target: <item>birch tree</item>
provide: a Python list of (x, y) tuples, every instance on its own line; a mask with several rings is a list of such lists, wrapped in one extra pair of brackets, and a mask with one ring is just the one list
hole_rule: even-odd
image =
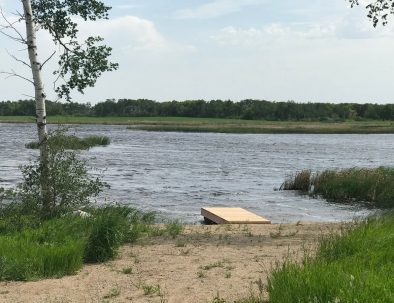
[[(103, 72), (116, 70), (119, 64), (108, 61), (112, 49), (102, 43), (103, 39), (97, 36), (88, 37), (82, 44), (78, 40), (78, 24), (76, 20), (93, 21), (100, 19), (107, 19), (110, 8), (100, 1), (92, 0), (20, 0), (22, 11), (17, 13), (18, 21), (10, 21), (1, 10), (4, 22), (0, 28), (0, 32), (10, 38), (24, 45), (27, 49), (28, 57), (26, 61), (11, 55), (15, 60), (29, 67), (31, 71), (31, 77), (18, 74), (13, 71), (1, 72), (10, 77), (18, 77), (29, 82), (33, 85), (36, 110), (36, 120), (38, 139), (40, 146), (41, 176), (41, 196), (43, 211), (49, 211), (50, 205), (50, 200), (47, 181), (47, 121), (45, 103), (46, 95), (42, 78), (43, 69), (47, 62), (57, 55), (58, 61), (58, 68), (52, 72), (56, 79), (53, 83), (53, 87), (59, 98), (71, 99), (71, 91), (76, 90), (83, 93), (86, 88), (94, 86), (96, 81)], [(39, 45), (37, 39), (37, 32), (42, 30), (49, 33), (58, 50), (42, 62), (39, 58)], [(17, 24), (24, 21), (26, 33), (20, 31)]]
[[(388, 16), (392, 14), (394, 14), (394, 0), (375, 0), (370, 3), (366, 6), (367, 12), (368, 10), (368, 18), (370, 18), (373, 23), (373, 26), (376, 27), (379, 23), (380, 21), (385, 26), (388, 22)], [(349, 0), (351, 4), (351, 7), (353, 7), (360, 4), (360, 0)]]

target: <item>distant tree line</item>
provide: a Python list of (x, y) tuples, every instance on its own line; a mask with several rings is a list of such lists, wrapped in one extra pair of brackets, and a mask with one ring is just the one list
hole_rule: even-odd
[[(201, 100), (175, 101), (159, 102), (143, 99), (134, 100), (129, 99), (107, 100), (93, 106), (88, 103), (83, 104), (72, 102), (63, 103), (47, 101), (47, 112), (48, 116), (59, 115), (92, 116), (112, 116), (133, 117), (164, 116), (187, 117), (220, 118), (228, 118), (258, 120), (287, 121), (322, 121), (367, 120), (394, 120), (394, 104), (367, 104), (345, 103), (338, 104), (328, 103), (296, 103), (292, 101), (284, 102), (273, 102), (262, 100), (244, 100), (239, 102), (216, 100), (207, 101)], [(0, 116), (35, 116), (34, 100), (20, 100), (18, 101), (6, 101), (0, 102)]]

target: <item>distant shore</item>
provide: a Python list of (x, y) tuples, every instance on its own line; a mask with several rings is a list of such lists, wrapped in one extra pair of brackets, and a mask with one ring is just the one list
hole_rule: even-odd
[[(394, 134), (394, 121), (357, 121), (335, 122), (284, 121), (243, 120), (235, 119), (200, 118), (166, 117), (101, 117), (79, 116), (54, 116), (48, 118), (48, 124), (90, 124), (113, 125), (125, 125), (131, 130), (157, 131), (174, 132), (204, 132), (219, 133), (270, 134)], [(34, 118), (29, 116), (0, 116), (0, 123), (35, 123)]]

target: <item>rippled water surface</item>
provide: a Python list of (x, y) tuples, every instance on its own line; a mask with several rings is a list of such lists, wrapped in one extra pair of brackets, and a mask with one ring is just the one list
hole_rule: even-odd
[[(175, 218), (192, 224), (201, 220), (200, 208), (204, 206), (237, 206), (246, 208), (270, 219), (274, 222), (294, 222), (299, 220), (322, 221), (340, 221), (367, 214), (365, 210), (329, 204), (323, 200), (313, 199), (291, 192), (275, 191), (281, 184), (287, 174), (304, 169), (321, 170), (327, 168), (341, 168), (357, 166), (368, 167), (376, 167), (382, 165), (394, 165), (394, 135), (326, 135), (232, 134), (176, 133), (132, 131), (123, 126), (89, 125), (72, 126), (71, 131), (81, 136), (92, 135), (108, 135), (113, 141), (109, 147), (97, 147), (82, 153), (94, 167), (105, 168), (104, 178), (112, 187), (103, 194), (107, 199), (130, 203), (142, 209), (158, 211), (164, 218)], [(0, 135), (2, 140), (0, 150), (0, 186), (10, 186), (20, 182), (21, 176), (18, 167), (36, 156), (38, 152), (24, 148), (24, 144), (35, 139), (35, 126), (31, 124), (0, 124)]]

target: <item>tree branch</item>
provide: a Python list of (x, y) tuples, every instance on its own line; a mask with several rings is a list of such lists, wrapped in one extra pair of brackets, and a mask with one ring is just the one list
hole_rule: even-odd
[(20, 59), (13, 55), (6, 49), (7, 54), (16, 61), (21, 63), (25, 65), (30, 69), (31, 69), (30, 63), (29, 65), (27, 62), (26, 62)]
[(42, 69), (47, 62), (51, 60), (56, 53), (56, 51), (54, 51), (40, 66), (40, 70), (42, 70)]
[(13, 70), (10, 71), (12, 72), (8, 72), (0, 71), (0, 74), (4, 74), (7, 75), (6, 79), (13, 77), (17, 77), (24, 80), (29, 82), (30, 83), (34, 85), (34, 82), (31, 80), (19, 74), (18, 74)]
[[(1, 16), (7, 24), (8, 25), (1, 25), (0, 32), (10, 38), (21, 43), (27, 44), (27, 42), (25, 38), (23, 36), (16, 28), (14, 25), (18, 23), (22, 20), (21, 18), (14, 22), (10, 22), (6, 16), (5, 15), (1, 7), (0, 8), (0, 14)], [(18, 37), (18, 38), (8, 34), (3, 31), (6, 29), (10, 29), (15, 32)]]

